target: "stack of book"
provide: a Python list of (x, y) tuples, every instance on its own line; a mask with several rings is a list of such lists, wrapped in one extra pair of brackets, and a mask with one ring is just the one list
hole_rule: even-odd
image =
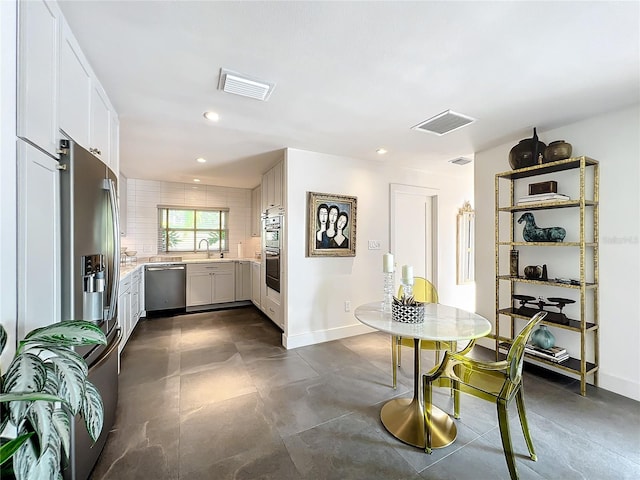
[[(570, 358), (570, 357), (566, 349), (561, 347), (556, 346), (546, 349), (530, 344), (526, 344), (525, 349), (525, 353), (537, 357), (557, 363), (563, 362)], [(507, 353), (510, 347), (510, 344), (506, 342), (501, 342), (499, 346), (500, 352)]]
[(542, 194), (527, 195), (520, 197), (517, 203), (519, 205), (523, 204), (544, 202), (553, 201), (570, 200), (570, 197), (566, 195), (557, 193), (540, 193)]

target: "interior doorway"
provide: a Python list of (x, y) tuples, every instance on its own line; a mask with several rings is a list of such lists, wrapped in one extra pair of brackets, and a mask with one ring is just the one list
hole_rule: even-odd
[(414, 276), (424, 277), (437, 287), (437, 246), (438, 190), (429, 188), (398, 184), (390, 184), (390, 250), (394, 257), (397, 269), (395, 277), (397, 287), (400, 281), (402, 265), (413, 265)]

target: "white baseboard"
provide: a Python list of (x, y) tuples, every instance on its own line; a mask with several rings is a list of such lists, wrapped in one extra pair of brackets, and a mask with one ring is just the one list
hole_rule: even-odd
[(606, 374), (600, 371), (598, 380), (599, 387), (604, 389), (640, 402), (640, 384), (634, 382), (630, 380)]
[(324, 330), (321, 330), (294, 335), (282, 334), (283, 346), (288, 349), (291, 349), (325, 342), (349, 337), (362, 334), (374, 332), (375, 330), (362, 324), (356, 324), (347, 326)]

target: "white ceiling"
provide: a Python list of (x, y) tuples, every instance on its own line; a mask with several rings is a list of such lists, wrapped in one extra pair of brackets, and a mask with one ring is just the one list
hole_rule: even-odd
[[(260, 183), (260, 175), (277, 159), (280, 149), (289, 147), (441, 172), (461, 168), (446, 161), (507, 141), (530, 136), (533, 125), (543, 130), (640, 102), (640, 2), (566, 2), (480, 1), (364, 2), (66, 1), (58, 2), (84, 52), (119, 114), (121, 131), (121, 169), (128, 177), (184, 182), (200, 178), (202, 183), (250, 188)], [(276, 83), (276, 89), (266, 103), (217, 90), (220, 67)], [(477, 122), (442, 137), (409, 128), (447, 109), (477, 118)], [(201, 114), (210, 109), (221, 115), (217, 124), (208, 123)], [(389, 150), (385, 157), (375, 154), (379, 146)], [(195, 163), (196, 156), (208, 158), (207, 164)]]

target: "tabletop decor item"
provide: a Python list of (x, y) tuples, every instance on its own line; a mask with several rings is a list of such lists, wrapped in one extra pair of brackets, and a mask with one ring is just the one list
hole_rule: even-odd
[(548, 277), (546, 264), (542, 265), (538, 265), (534, 266), (531, 265), (524, 268), (524, 274), (525, 278), (533, 280), (544, 280), (544, 281), (548, 280)]
[(424, 303), (416, 301), (413, 296), (404, 296), (400, 299), (393, 297), (392, 310), (392, 319), (395, 321), (405, 323), (424, 323)]
[(552, 162), (566, 159), (571, 157), (572, 151), (572, 145), (564, 140), (559, 140), (551, 142), (545, 149), (544, 152), (544, 162)]
[(509, 163), (512, 169), (519, 169), (536, 165), (542, 163), (544, 158), (543, 153), (547, 145), (538, 139), (536, 128), (534, 128), (532, 138), (524, 139), (522, 140), (509, 151)]
[(408, 265), (403, 265), (402, 269), (402, 273), (401, 282), (403, 289), (403, 297), (409, 297), (413, 296), (413, 288), (414, 282), (413, 271), (413, 267)]
[(525, 222), (523, 230), (523, 237), (526, 242), (562, 242), (566, 235), (566, 230), (561, 227), (553, 227), (541, 228), (536, 225), (534, 215), (530, 212), (525, 212), (517, 221), (519, 224)]
[(555, 344), (555, 337), (551, 332), (546, 325), (540, 325), (531, 335), (531, 343), (534, 345), (544, 349), (548, 349), (552, 348)]
[(383, 273), (384, 277), (382, 310), (385, 312), (392, 312), (392, 304), (394, 284), (394, 269), (393, 256), (390, 252), (383, 255)]
[(517, 249), (514, 249), (510, 250), (510, 276), (513, 277), (518, 277), (519, 275), (519, 252)]
[(307, 239), (307, 257), (342, 257), (349, 256), (354, 257), (356, 253), (356, 211), (357, 197), (313, 192), (308, 192)]

